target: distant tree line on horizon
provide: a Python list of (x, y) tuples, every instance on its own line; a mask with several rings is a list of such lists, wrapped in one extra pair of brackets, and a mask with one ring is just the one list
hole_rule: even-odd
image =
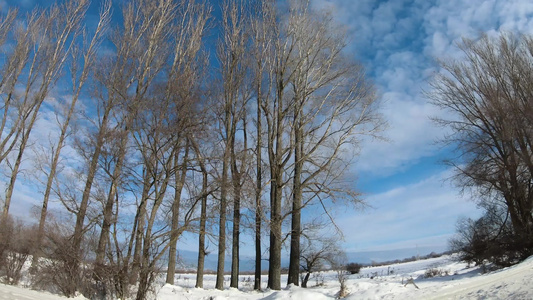
[[(254, 289), (261, 289), (261, 260), (268, 259), (268, 288), (281, 290), (281, 259), (283, 243), (289, 247), (290, 259), (287, 284), (299, 284), (302, 258), (317, 252), (316, 234), (334, 220), (331, 214), (338, 205), (358, 206), (363, 201), (345, 176), (363, 136), (376, 136), (383, 126), (372, 84), (366, 78), (362, 66), (343, 54), (348, 44), (342, 27), (336, 25), (328, 14), (314, 11), (307, 1), (290, 1), (285, 6), (272, 1), (224, 0), (218, 17), (207, 2), (183, 0), (136, 0), (124, 2), (122, 11), (113, 11), (111, 1), (102, 1), (98, 20), (88, 20), (89, 0), (68, 0), (23, 14), (12, 8), (0, 19), (0, 95), (2, 99), (0, 129), (0, 164), (6, 185), (0, 221), (0, 270), (9, 283), (16, 284), (24, 261), (32, 255), (33, 284), (72, 296), (78, 291), (87, 296), (122, 298), (130, 296), (130, 287), (136, 286), (136, 299), (145, 299), (166, 255), (166, 282), (173, 285), (179, 239), (186, 231), (198, 237), (197, 287), (203, 287), (204, 261), (208, 251), (205, 240), (217, 245), (217, 289), (224, 289), (225, 253), (231, 252), (231, 287), (238, 287), (240, 241), (242, 233), (252, 233), (255, 243)], [(19, 221), (10, 216), (10, 207), (16, 202), (22, 175), (44, 195), (35, 220)], [(208, 32), (215, 32), (216, 44), (209, 44)], [(38, 128), (43, 119), (53, 128)], [(263, 247), (266, 232), (268, 236), (268, 248)], [(26, 226), (32, 221), (36, 223), (34, 229)]]

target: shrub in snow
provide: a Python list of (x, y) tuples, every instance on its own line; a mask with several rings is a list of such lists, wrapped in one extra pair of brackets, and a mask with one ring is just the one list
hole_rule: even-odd
[(514, 232), (513, 227), (507, 215), (507, 211), (495, 206), (486, 208), (485, 214), (480, 218), (476, 220), (470, 219), (459, 219), (457, 226), (457, 232), (455, 237), (450, 240), (450, 245), (453, 250), (460, 253), (460, 258), (469, 263), (473, 262), (484, 269), (488, 264), (492, 264), (498, 267), (506, 267), (517, 263), (523, 260), (533, 253), (533, 249), (532, 242), (527, 239), (522, 238)]
[(11, 217), (9, 217), (4, 220), (0, 221), (0, 277), (4, 283), (15, 285), (18, 284), (22, 276), (23, 268), (33, 250), (33, 243), (35, 236), (33, 228), (26, 226), (20, 221), (11, 219)]
[(128, 279), (123, 269), (112, 263), (97, 266), (85, 258), (95, 256), (93, 251), (96, 247), (97, 236), (88, 231), (81, 247), (82, 252), (76, 255), (76, 251), (73, 247), (69, 225), (50, 218), (40, 249), (40, 259), (33, 267), (32, 288), (40, 289), (70, 297), (76, 296), (80, 293), (91, 299), (123, 299), (129, 296), (128, 291), (129, 286), (124, 284)]
[(425, 278), (429, 278), (445, 276), (449, 275), (449, 272), (446, 270), (444, 270), (436, 268), (430, 268), (425, 271), (424, 276)]
[(68, 239), (68, 235), (53, 231), (48, 231), (41, 247), (41, 258), (39, 261), (38, 266), (34, 266), (34, 270), (33, 287), (55, 293), (60, 293), (65, 296), (70, 297), (75, 295), (82, 278), (86, 276), (80, 275), (86, 267), (77, 268), (73, 265), (74, 257), (74, 252)]
[(350, 272), (350, 274), (357, 274), (359, 273), (362, 266), (362, 265), (357, 263), (351, 262), (353, 263), (348, 263), (345, 267), (346, 271)]

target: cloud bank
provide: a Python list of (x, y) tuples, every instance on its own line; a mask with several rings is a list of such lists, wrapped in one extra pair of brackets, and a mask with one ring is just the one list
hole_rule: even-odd
[(375, 251), (421, 247), (433, 247), (437, 249), (446, 248), (448, 238), (454, 233), (457, 216), (473, 216), (479, 213), (474, 202), (465, 197), (460, 197), (452, 187), (449, 182), (444, 180), (450, 176), (450, 171), (444, 171), (421, 181), (382, 192), (368, 197), (367, 202), (373, 207), (362, 212), (346, 214), (337, 218), (339, 227), (346, 233), (345, 242), (347, 252)]
[(384, 134), (390, 142), (370, 140), (364, 143), (357, 168), (360, 172), (367, 172), (376, 176), (386, 176), (410, 166), (421, 158), (435, 155), (440, 149), (432, 142), (444, 135), (444, 129), (437, 127), (431, 122), (430, 117), (443, 114), (429, 104), (423, 95), (424, 90), (428, 91), (428, 81), (433, 73), (437, 71), (434, 58), (460, 58), (460, 52), (455, 46), (463, 37), (475, 38), (484, 32), (495, 35), (498, 31), (533, 32), (533, 2), (524, 0), (502, 1), (467, 1), (455, 0), (435, 1), (417, 0), (361, 1), (339, 0), (313, 0), (313, 6), (318, 9), (331, 11), (334, 18), (348, 28), (348, 36), (351, 42), (349, 51), (366, 66), (370, 78), (374, 80), (381, 94), (383, 101), (383, 114), (391, 128)]

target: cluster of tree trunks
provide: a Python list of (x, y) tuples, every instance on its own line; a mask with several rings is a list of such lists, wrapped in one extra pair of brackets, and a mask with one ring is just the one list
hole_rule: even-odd
[[(35, 10), (24, 19), (25, 26), (17, 26), (17, 10), (12, 10), (0, 21), (0, 46), (13, 39), (13, 50), (2, 52), (0, 87), (3, 100), (0, 145), (0, 163), (9, 169), (9, 181), (4, 198), (2, 220), (7, 218), (22, 163), (32, 140), (30, 135), (40, 115), (54, 113), (58, 124), (57, 135), (35, 160), (36, 178), (42, 181), (44, 194), (38, 229), (37, 250), (45, 246), (49, 201), (56, 198), (75, 221), (69, 240), (74, 253), (67, 262), (73, 271), (72, 292), (79, 288), (88, 255), (94, 257), (92, 279), (103, 284), (113, 283), (112, 293), (120, 297), (128, 294), (130, 284), (138, 284), (136, 299), (144, 299), (164, 256), (168, 255), (166, 283), (174, 284), (179, 238), (185, 231), (198, 235), (197, 287), (202, 287), (205, 256), (209, 253), (206, 239), (216, 237), (218, 263), (216, 289), (223, 289), (228, 225), (231, 225), (231, 287), (238, 287), (241, 234), (248, 229), (253, 233), (255, 244), (255, 289), (261, 289), (262, 240), (264, 228), (269, 230), (268, 265), (268, 288), (280, 289), (282, 245), (289, 236), (290, 256), (288, 284), (299, 284), (302, 235), (305, 231), (303, 210), (309, 207), (319, 208), (331, 221), (329, 209), (340, 202), (351, 205), (361, 202), (352, 185), (345, 186), (343, 177), (361, 135), (375, 135), (382, 126), (372, 85), (366, 81), (363, 68), (342, 53), (347, 44), (345, 36), (328, 14), (316, 12), (307, 1), (290, 1), (285, 7), (271, 1), (227, 0), (221, 6), (221, 16), (213, 17), (211, 7), (205, 2), (178, 0), (135, 0), (123, 4), (119, 19), (112, 16), (112, 1), (103, 1), (96, 26), (87, 26), (89, 0), (70, 1)], [(206, 43), (209, 24), (216, 24), (217, 46)], [(68, 96), (52, 98), (68, 85), (73, 86)], [(33, 265), (38, 269), (41, 252), (35, 251)], [(216, 46), (214, 59), (207, 53)]]

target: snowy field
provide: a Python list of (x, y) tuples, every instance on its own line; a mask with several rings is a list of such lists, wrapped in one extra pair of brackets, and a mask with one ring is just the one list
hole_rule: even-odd
[[(533, 299), (533, 257), (518, 265), (486, 274), (481, 274), (480, 270), (476, 267), (469, 268), (465, 263), (454, 261), (453, 257), (445, 256), (437, 258), (387, 266), (362, 268), (360, 274), (348, 275), (346, 282), (349, 292), (345, 299), (506, 299)], [(265, 290), (261, 292), (252, 291), (253, 283), (253, 276), (241, 276), (240, 290), (232, 289), (227, 289), (223, 291), (214, 290), (215, 275), (205, 275), (204, 280), (205, 289), (194, 289), (195, 279), (195, 274), (176, 274), (176, 285), (169, 285), (159, 286), (156, 292), (156, 299), (160, 300), (181, 299), (198, 300), (203, 299), (271, 299), (301, 299), (308, 300), (336, 298), (340, 286), (335, 272), (316, 273), (310, 280), (307, 289), (293, 286), (279, 291)], [(49, 300), (66, 299), (61, 297), (17, 287), (0, 285), (0, 300)], [(425, 274), (428, 269), (432, 269), (441, 274), (431, 278), (425, 278)], [(263, 279), (263, 284), (266, 285), (266, 275)], [(229, 286), (229, 275), (225, 283)], [(414, 284), (408, 282), (412, 277)], [(78, 296), (77, 300), (85, 299)], [(282, 277), (282, 281), (287, 277)]]

